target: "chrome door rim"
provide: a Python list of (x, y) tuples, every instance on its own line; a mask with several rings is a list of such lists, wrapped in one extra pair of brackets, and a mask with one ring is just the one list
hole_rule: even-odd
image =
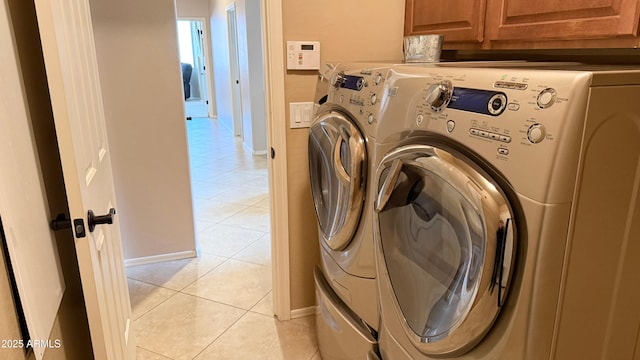
[[(315, 182), (313, 166), (323, 166), (321, 164), (314, 163), (315, 159), (309, 158), (311, 180), (311, 186), (316, 214), (319, 220), (321, 211), (331, 211), (328, 222), (324, 224), (319, 222), (323, 240), (330, 249), (337, 251), (342, 250), (348, 246), (357, 230), (364, 205), (364, 201), (366, 181), (367, 158), (365, 141), (359, 129), (343, 113), (336, 111), (330, 111), (318, 116), (311, 127), (309, 146), (311, 155), (313, 152), (311, 147), (320, 142), (313, 139), (316, 129), (320, 128), (321, 134), (330, 139), (331, 149), (326, 149), (325, 154), (329, 162), (328, 167), (331, 172), (328, 176), (335, 181), (337, 196), (333, 209), (323, 209), (320, 204), (320, 192), (322, 191)], [(344, 164), (343, 154), (344, 146), (347, 148), (349, 164)]]
[[(386, 282), (394, 295), (393, 302), (396, 313), (402, 317), (403, 328), (405, 333), (419, 350), (426, 354), (436, 356), (458, 356), (472, 349), (488, 332), (497, 318), (504, 303), (513, 276), (514, 262), (517, 255), (515, 252), (518, 239), (514, 222), (510, 230), (513, 234), (512, 239), (509, 269), (508, 274), (502, 274), (498, 279), (494, 279), (495, 265), (491, 277), (491, 282), (499, 281), (499, 286), (492, 284), (481, 286), (475, 295), (471, 309), (464, 317), (462, 321), (443, 338), (435, 339), (419, 336), (409, 326), (397, 298), (396, 290), (391, 282), (391, 276)], [(378, 168), (375, 176), (378, 182), (386, 168), (391, 174), (386, 178), (395, 178), (402, 165), (402, 160), (418, 157), (421, 155), (438, 157), (448, 162), (452, 159), (457, 159), (456, 166), (462, 166), (465, 172), (473, 172), (485, 181), (498, 189), (497, 185), (484, 175), (477, 172), (470, 166), (464, 164), (464, 160), (442, 149), (426, 145), (408, 145), (397, 148), (385, 156)], [(378, 195), (375, 201), (375, 209), (378, 214), (384, 210), (390, 194), (389, 184), (378, 184)], [(375, 229), (374, 233), (379, 251), (383, 252), (379, 217), (375, 223)], [(511, 216), (515, 216), (512, 208), (504, 194), (498, 190), (501, 198), (510, 212)], [(484, 261), (493, 254), (492, 250), (487, 250)], [(387, 271), (387, 260), (382, 256), (385, 267)], [(483, 274), (483, 280), (489, 274)], [(494, 261), (499, 257), (495, 254)]]

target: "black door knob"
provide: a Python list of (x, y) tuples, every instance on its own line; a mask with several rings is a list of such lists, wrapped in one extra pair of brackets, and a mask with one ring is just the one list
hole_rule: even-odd
[(90, 233), (93, 232), (97, 224), (113, 224), (113, 220), (116, 213), (115, 209), (111, 207), (108, 214), (104, 215), (95, 215), (93, 211), (91, 210), (88, 211), (87, 220)]

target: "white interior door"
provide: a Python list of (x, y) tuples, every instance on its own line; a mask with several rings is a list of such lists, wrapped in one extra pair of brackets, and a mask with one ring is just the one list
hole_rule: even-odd
[(207, 35), (204, 31), (204, 25), (202, 21), (195, 21), (195, 23), (199, 33), (197, 46), (198, 48), (198, 60), (200, 79), (200, 87), (201, 99), (205, 101), (207, 105), (207, 116), (210, 117), (212, 112), (211, 109), (211, 91), (209, 91), (210, 84), (209, 83), (209, 71), (207, 67), (208, 62), (207, 57), (208, 52), (207, 41)]
[(131, 310), (125, 273), (121, 242), (117, 215), (113, 217), (113, 225), (97, 225), (93, 230), (90, 226), (89, 211), (93, 210), (98, 215), (107, 215), (110, 209), (116, 208), (110, 159), (92, 26), (88, 0), (35, 0), (37, 14), (65, 183), (74, 232), (76, 249), (95, 359), (132, 359), (136, 356), (131, 326)]
[(206, 102), (207, 116), (208, 118), (211, 114), (210, 107), (210, 98), (209, 94), (206, 56), (205, 45), (206, 44), (203, 23), (202, 21), (192, 21), (192, 35), (194, 54), (194, 60), (196, 69), (198, 76), (200, 91), (200, 99)]
[[(47, 197), (38, 156), (26, 100), (24, 94), (17, 54), (5, 2), (0, 2), (0, 49), (0, 80), (0, 147), (0, 211), (1, 225), (9, 254), (6, 265), (11, 265), (30, 338), (40, 340), (49, 338), (62, 299), (65, 286), (54, 234), (49, 227), (49, 211)], [(36, 359), (43, 359), (45, 348), (34, 345), (33, 349)], [(0, 347), (0, 357), (12, 356)]]

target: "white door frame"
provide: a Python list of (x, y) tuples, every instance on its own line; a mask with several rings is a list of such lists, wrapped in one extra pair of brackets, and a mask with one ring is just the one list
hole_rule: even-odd
[(234, 136), (239, 137), (244, 141), (243, 117), (242, 106), (242, 97), (241, 88), (242, 84), (239, 83), (240, 77), (240, 69), (238, 47), (237, 24), (237, 15), (236, 4), (235, 1), (225, 7), (228, 30), (229, 56), (230, 65), (232, 98), (233, 122), (233, 130)]
[(177, 17), (177, 21), (198, 21), (202, 23), (203, 39), (202, 43), (203, 48), (202, 48), (204, 59), (206, 66), (206, 83), (200, 86), (206, 87), (206, 95), (207, 107), (206, 105), (208, 117), (212, 118), (213, 110), (213, 99), (216, 97), (213, 95), (215, 90), (213, 86), (212, 76), (213, 72), (212, 73), (213, 68), (211, 59), (212, 53), (209, 48), (209, 38), (207, 20), (202, 17)]
[(282, 20), (282, 0), (261, 0), (262, 4), (265, 78), (265, 89), (267, 113), (268, 157), (275, 148), (275, 157), (269, 161), (269, 179), (271, 199), (270, 206), (272, 235), (272, 246), (273, 298), (274, 314), (281, 320), (289, 320), (291, 315), (290, 261), (289, 254), (288, 209), (287, 177), (286, 134), (285, 86), (284, 81), (285, 74), (284, 63), (284, 50)]

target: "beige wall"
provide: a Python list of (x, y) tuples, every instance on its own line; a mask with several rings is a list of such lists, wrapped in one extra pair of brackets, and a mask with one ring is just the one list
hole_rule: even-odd
[[(30, 122), (34, 150), (39, 161), (42, 178), (48, 204), (42, 204), (49, 210), (51, 219), (58, 213), (68, 213), (65, 191), (48, 91), (33, 2), (18, 0), (10, 0), (6, 3), (9, 8), (22, 79), (22, 84), (6, 84), (7, 88), (23, 94), (25, 116)], [(58, 252), (65, 282), (65, 292), (52, 329), (49, 339), (61, 341), (62, 347), (58, 349), (47, 349), (44, 356), (46, 360), (91, 358), (92, 354), (87, 319), (82, 295), (73, 237), (70, 231), (57, 231), (55, 235), (58, 246)], [(0, 253), (0, 339), (20, 339), (14, 300), (9, 286), (7, 260)], [(20, 350), (0, 349), (0, 359), (25, 359), (25, 353)], [(0, 118), (6, 120), (3, 113)], [(23, 191), (18, 188), (16, 192)]]
[(186, 128), (177, 40), (175, 4), (173, 0), (91, 0), (92, 14), (111, 155), (125, 259), (133, 259), (195, 250), (194, 222), (191, 195)]
[[(402, 49), (404, 14), (404, 0), (375, 0), (363, 1), (317, 0), (302, 1), (296, 0), (283, 0), (283, 21), (284, 41), (292, 40), (321, 41), (321, 60), (355, 61), (359, 60), (368, 61), (399, 60), (403, 57)], [(289, 225), (291, 272), (291, 305), (293, 309), (308, 307), (315, 303), (312, 271), (313, 267), (319, 260), (318, 240), (315, 231), (316, 221), (309, 186), (307, 148), (308, 129), (287, 129), (287, 144), (289, 199)], [(315, 71), (290, 71), (285, 75), (286, 109), (290, 102), (313, 101), (317, 76)]]
[(208, 19), (209, 15), (209, 0), (175, 0), (177, 13), (177, 16), (181, 18), (203, 18)]

